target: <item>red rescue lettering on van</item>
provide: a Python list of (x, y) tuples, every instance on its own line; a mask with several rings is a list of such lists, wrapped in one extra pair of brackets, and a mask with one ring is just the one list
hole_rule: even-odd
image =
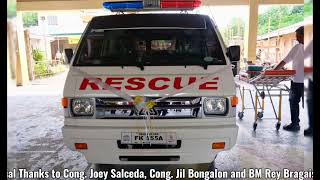
[[(158, 91), (165, 90), (171, 87), (174, 89), (178, 90), (197, 81), (200, 78), (193, 77), (189, 77), (183, 80), (183, 77), (175, 77), (171, 78), (165, 77), (154, 77), (148, 81), (143, 77), (132, 77), (127, 79), (124, 77), (107, 77), (105, 81), (106, 84), (115, 88), (119, 90), (123, 89), (132, 91), (136, 90), (140, 90), (144, 88), (147, 88), (154, 91), (156, 90)], [(91, 79), (84, 78), (80, 86), (79, 90), (98, 90), (102, 89), (97, 82)], [(197, 89), (200, 90), (218, 90), (218, 83), (219, 77), (215, 77), (210, 81), (200, 84)], [(99, 81), (103, 80), (100, 78), (95, 78)]]

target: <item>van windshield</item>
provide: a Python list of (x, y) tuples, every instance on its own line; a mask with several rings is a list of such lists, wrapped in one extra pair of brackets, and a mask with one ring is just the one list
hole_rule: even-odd
[(225, 65), (226, 61), (220, 44), (216, 34), (213, 30), (205, 29), (184, 29), (152, 28), (142, 29), (137, 28), (135, 29), (93, 29), (83, 37), (79, 50), (74, 63), (75, 66), (135, 66), (139, 65), (144, 66), (155, 66), (204, 65)]

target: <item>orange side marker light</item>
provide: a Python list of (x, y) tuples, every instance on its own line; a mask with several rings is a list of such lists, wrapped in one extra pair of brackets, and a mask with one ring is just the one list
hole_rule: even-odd
[(232, 107), (236, 107), (238, 103), (238, 97), (237, 96), (233, 96), (232, 98), (231, 96), (231, 105)]
[(88, 149), (87, 144), (85, 143), (75, 143), (75, 148), (79, 150), (84, 150)]
[(61, 101), (61, 105), (64, 107), (62, 108), (67, 108), (68, 106), (68, 99), (66, 98), (62, 98)]
[(225, 147), (225, 142), (215, 142), (217, 143), (212, 143), (212, 149), (224, 149)]

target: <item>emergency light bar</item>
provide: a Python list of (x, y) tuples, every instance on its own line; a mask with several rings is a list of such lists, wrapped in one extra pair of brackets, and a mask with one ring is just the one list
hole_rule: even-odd
[(142, 1), (133, 1), (129, 2), (104, 2), (103, 4), (104, 8), (105, 8), (113, 12), (113, 11), (117, 11), (134, 10), (143, 9), (143, 5)]
[(154, 10), (192, 10), (198, 7), (200, 7), (201, 3), (201, 0), (143, 0), (137, 1), (125, 1), (109, 2), (105, 2), (103, 3), (103, 7), (113, 12), (133, 11)]

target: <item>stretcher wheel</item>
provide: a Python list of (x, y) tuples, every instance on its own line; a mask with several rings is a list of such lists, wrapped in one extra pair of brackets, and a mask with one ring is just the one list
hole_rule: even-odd
[(279, 123), (276, 123), (276, 130), (278, 131), (280, 128), (281, 123), (277, 122)]
[(262, 119), (263, 117), (263, 112), (258, 112), (257, 117), (258, 115), (258, 118)]
[(239, 112), (238, 115), (238, 116), (241, 120), (244, 116), (244, 112)]
[(256, 132), (257, 125), (256, 121), (253, 125), (254, 132), (255, 130)]

